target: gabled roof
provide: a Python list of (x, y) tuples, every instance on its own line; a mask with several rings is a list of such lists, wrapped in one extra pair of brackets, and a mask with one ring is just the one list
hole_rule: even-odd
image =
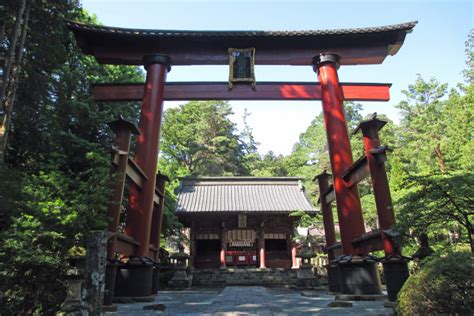
[(411, 22), (393, 25), (361, 28), (322, 30), (278, 31), (216, 31), (168, 30), (154, 30), (122, 28), (85, 24), (73, 21), (65, 21), (68, 28), (74, 32), (77, 41), (82, 50), (86, 54), (94, 55), (100, 63), (141, 65), (143, 56), (156, 53), (169, 55), (172, 65), (217, 65), (228, 64), (228, 48), (246, 48), (251, 47), (256, 48), (255, 63), (265, 65), (311, 65), (312, 58), (320, 53), (332, 52), (341, 56), (341, 64), (377, 64), (382, 63), (386, 56), (396, 54), (403, 42), (407, 33), (411, 32), (417, 22)]
[(309, 201), (301, 182), (302, 178), (290, 177), (269, 177), (265, 178), (251, 177), (204, 177), (194, 178), (189, 177), (181, 179), (181, 185), (178, 194), (178, 199), (176, 211), (178, 215), (193, 213), (222, 212), (252, 212), (268, 213), (281, 212), (288, 213), (297, 210), (312, 212), (316, 211)]

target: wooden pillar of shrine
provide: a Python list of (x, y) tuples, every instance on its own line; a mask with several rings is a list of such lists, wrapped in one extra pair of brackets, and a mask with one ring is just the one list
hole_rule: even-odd
[(121, 205), (123, 199), (123, 195), (126, 177), (126, 170), (128, 162), (131, 138), (132, 133), (138, 136), (139, 132), (133, 123), (126, 121), (121, 117), (117, 120), (113, 121), (108, 124), (115, 134), (113, 149), (112, 158), (116, 167), (112, 167), (111, 173), (114, 181), (113, 195), (109, 204), (107, 213), (107, 217), (109, 221), (108, 226), (108, 231), (114, 235), (109, 239), (107, 249), (107, 259), (112, 260), (114, 259), (116, 250), (117, 230), (119, 225)]
[(265, 252), (265, 248), (264, 229), (264, 221), (262, 220), (258, 230), (258, 239), (259, 259), (259, 268), (261, 269), (265, 269), (266, 267)]
[(152, 213), (155, 193), (157, 162), (159, 149), (160, 133), (163, 108), (163, 104), (164, 84), (166, 80), (166, 74), (170, 67), (170, 61), (169, 57), (165, 55), (156, 54), (143, 57), (143, 62), (147, 72), (144, 96), (141, 109), (139, 128), (140, 134), (138, 138), (135, 153), (135, 161), (138, 167), (142, 169), (147, 178), (144, 182), (141, 190), (133, 184), (130, 189), (130, 202), (127, 223), (125, 231), (129, 235), (133, 237), (139, 242), (139, 246), (136, 252), (136, 256), (147, 256), (149, 251), (149, 247)]
[(190, 253), (189, 267), (192, 269), (194, 269), (195, 268), (196, 244), (195, 238), (196, 234), (195, 222), (193, 220), (190, 227), (189, 249)]
[(227, 230), (225, 226), (225, 222), (223, 221), (221, 225), (221, 241), (220, 260), (220, 267), (221, 269), (225, 269), (226, 267), (226, 258), (227, 240)]
[(292, 269), (298, 269), (299, 267), (299, 262), (297, 256), (297, 244), (295, 240), (292, 238), (294, 238), (296, 229), (295, 224), (296, 226), (296, 221), (293, 219), (291, 222), (291, 233), (290, 237), (291, 243), (291, 255), (292, 265)]

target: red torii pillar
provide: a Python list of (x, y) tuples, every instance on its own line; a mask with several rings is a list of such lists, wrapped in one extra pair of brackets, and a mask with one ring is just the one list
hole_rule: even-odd
[(365, 249), (354, 247), (352, 241), (365, 233), (365, 229), (362, 214), (360, 199), (357, 186), (349, 187), (343, 178), (343, 174), (352, 166), (353, 160), (346, 122), (343, 109), (343, 95), (337, 73), (340, 57), (334, 54), (328, 53), (313, 57), (313, 68), (318, 74), (322, 92), (322, 103), (332, 172), (334, 189), (343, 251), (345, 257), (338, 261), (341, 280), (341, 291), (345, 294), (381, 294), (381, 287), (375, 261), (369, 259), (364, 255), (368, 254)]
[(378, 218), (385, 256), (382, 262), (386, 281), (388, 297), (389, 301), (395, 301), (398, 293), (406, 280), (409, 276), (407, 261), (402, 255), (400, 246), (397, 239), (399, 233), (393, 229), (395, 222), (395, 218), (388, 180), (385, 168), (386, 154), (387, 146), (381, 146), (378, 132), (387, 122), (377, 119), (375, 115), (372, 119), (360, 123), (353, 133), (357, 133), (359, 129), (362, 131), (365, 151), (370, 172)]
[[(330, 203), (326, 202), (323, 195), (328, 191), (329, 187), (329, 180), (332, 176), (324, 170), (321, 174), (317, 175), (313, 180), (317, 180), (319, 188), (320, 196), (320, 207), (323, 218), (324, 231), (325, 235), (326, 245), (326, 249), (336, 244), (336, 238), (334, 222), (332, 210)], [(338, 267), (334, 260), (335, 258), (333, 249), (328, 249), (327, 252), (329, 261), (327, 266), (328, 282), (328, 288), (329, 292), (340, 292), (340, 277)]]
[(318, 74), (318, 78), (321, 84), (322, 94), (322, 103), (327, 136), (331, 167), (333, 175), (333, 180), (343, 251), (344, 255), (363, 255), (366, 253), (361, 249), (355, 248), (352, 244), (352, 240), (364, 234), (365, 230), (362, 214), (359, 194), (357, 186), (348, 187), (343, 178), (343, 173), (352, 166), (353, 160), (350, 142), (348, 134), (347, 125), (343, 109), (343, 96), (338, 77), (337, 70), (339, 67), (339, 56), (332, 54), (322, 54), (314, 58), (313, 63), (313, 68)]
[(141, 190), (133, 184), (130, 189), (130, 202), (126, 227), (125, 230), (126, 234), (132, 236), (140, 243), (135, 255), (142, 257), (148, 256), (151, 227), (151, 223), (156, 183), (157, 161), (158, 157), (161, 123), (163, 108), (163, 98), (164, 86), (167, 70), (169, 71), (170, 67), (170, 60), (168, 56), (159, 54), (144, 56), (143, 62), (147, 72), (145, 88), (145, 92), (142, 104), (139, 126), (140, 135), (138, 136), (134, 159), (136, 163), (144, 172), (147, 177)]
[(116, 179), (112, 197), (108, 207), (107, 216), (109, 221), (108, 226), (108, 231), (114, 234), (112, 236), (109, 240), (107, 251), (107, 259), (113, 261), (115, 257), (117, 234), (117, 230), (119, 225), (121, 204), (123, 197), (129, 153), (132, 132), (136, 136), (140, 133), (133, 123), (127, 121), (120, 117), (119, 119), (108, 123), (108, 124), (115, 134), (113, 151), (113, 155), (118, 155), (117, 167), (112, 167), (112, 174), (119, 175)]
[(156, 258), (153, 258), (157, 261), (159, 260), (159, 256), (161, 233), (162, 229), (164, 206), (165, 196), (166, 182), (170, 181), (168, 177), (160, 173), (156, 174), (156, 189), (158, 190), (160, 197), (158, 205), (153, 209), (151, 228), (150, 239), (150, 244), (154, 245), (157, 250)]

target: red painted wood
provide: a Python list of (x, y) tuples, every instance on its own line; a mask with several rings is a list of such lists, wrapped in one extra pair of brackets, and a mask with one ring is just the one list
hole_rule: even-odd
[(151, 229), (150, 238), (150, 243), (154, 245), (158, 250), (160, 247), (160, 242), (161, 232), (163, 220), (163, 216), (165, 196), (165, 191), (166, 181), (168, 181), (167, 177), (159, 173), (156, 177), (156, 189), (163, 195), (159, 197), (159, 202), (153, 210)]
[(296, 243), (293, 242), (292, 245), (291, 252), (292, 264), (292, 268), (295, 269), (299, 268), (299, 267), (296, 255), (297, 255), (297, 252)]
[[(321, 87), (319, 83), (304, 83), (266, 82), (258, 83), (255, 91), (248, 85), (235, 85), (233, 89), (229, 91), (227, 82), (214, 83), (196, 82), (187, 82), (185, 83), (168, 83), (165, 85), (164, 100), (169, 101), (204, 100), (322, 100)], [(93, 85), (92, 92), (95, 101), (100, 102), (135, 101), (139, 101), (143, 99), (144, 91), (144, 85), (140, 84), (109, 84), (105, 85)], [(391, 84), (351, 83), (341, 83), (344, 99), (347, 101), (388, 101), (390, 98), (389, 89)]]
[[(174, 66), (203, 65), (228, 65), (229, 60), (227, 47), (203, 47), (202, 42), (184, 50), (172, 47), (159, 49), (160, 54), (169, 55)], [(317, 54), (327, 52), (328, 48), (321, 49), (305, 47), (297, 50), (293, 48), (283, 48), (269, 49), (256, 47), (256, 52), (255, 65), (284, 65), (305, 66), (310, 65), (313, 57)], [(93, 55), (100, 64), (142, 65), (142, 56), (157, 53), (156, 47), (136, 47), (136, 43), (132, 44), (124, 44), (124, 47), (117, 43), (111, 50), (111, 47), (105, 47), (103, 42), (94, 47)], [(329, 50), (343, 57), (342, 64), (347, 65), (374, 64), (381, 64), (387, 56), (388, 52), (387, 46), (374, 46), (370, 47), (351, 47), (331, 48)], [(244, 47), (255, 47), (254, 45), (248, 45)]]
[(379, 231), (371, 231), (353, 240), (352, 243), (357, 247), (359, 247), (365, 249), (369, 252), (383, 250), (384, 248), (384, 243), (382, 237), (382, 233)]
[(226, 268), (226, 264), (225, 255), (227, 248), (227, 231), (223, 222), (221, 226), (222, 226), (221, 231), (221, 241), (220, 260), (220, 267), (222, 268)]
[[(336, 244), (336, 238), (334, 222), (332, 210), (330, 203), (327, 203), (324, 198), (320, 198), (320, 203), (321, 211), (323, 218), (323, 222), (325, 235), (326, 245), (326, 249)], [(314, 178), (317, 179), (319, 187), (320, 196), (328, 190), (329, 186), (329, 180), (331, 175), (325, 172), (324, 172)], [(330, 261), (335, 259), (334, 252), (330, 250), (328, 252), (328, 258)]]
[(258, 238), (259, 258), (259, 263), (260, 263), (259, 267), (260, 269), (264, 269), (266, 268), (265, 247), (264, 230), (262, 226), (261, 226), (258, 233)]
[(130, 256), (135, 254), (139, 246), (139, 243), (131, 237), (125, 235), (121, 233), (117, 233), (117, 238), (116, 247), (115, 251), (119, 253), (121, 255)]
[(397, 248), (396, 250), (383, 231), (391, 228), (395, 223), (395, 219), (392, 200), (390, 193), (390, 189), (384, 163), (381, 163), (372, 150), (378, 148), (380, 144), (376, 119), (374, 119), (359, 125), (362, 131), (365, 150), (371, 177), (377, 212), (379, 225), (382, 233), (383, 248), (387, 256), (393, 256), (400, 255)]
[(138, 249), (136, 255), (140, 256), (144, 256), (148, 255), (150, 236), (153, 203), (155, 192), (157, 163), (159, 148), (159, 141), (163, 106), (164, 84), (166, 78), (167, 66), (162, 64), (152, 64), (147, 67), (147, 76), (144, 96), (141, 111), (139, 127), (140, 133), (137, 139), (137, 143), (135, 153), (135, 161), (139, 167), (143, 170), (147, 178), (141, 190), (133, 184), (130, 189), (130, 201), (126, 228), (125, 229), (127, 235), (133, 236), (140, 244)]
[(128, 154), (130, 147), (131, 135), (132, 131), (129, 125), (119, 123), (115, 127), (114, 133), (115, 131), (114, 147), (119, 151), (127, 154), (118, 154), (117, 163), (116, 167), (112, 167), (112, 174), (116, 176), (114, 186), (114, 190), (111, 202), (108, 207), (107, 215), (108, 221), (109, 219), (108, 231), (114, 234), (109, 240), (107, 250), (107, 258), (113, 260), (115, 256), (117, 239), (117, 230), (120, 218), (120, 210), (123, 197), (127, 166), (128, 162)]
[(357, 186), (353, 186), (349, 188), (343, 178), (344, 172), (350, 168), (353, 163), (351, 148), (342, 104), (343, 100), (343, 94), (339, 82), (337, 71), (337, 65), (332, 62), (325, 62), (317, 65), (319, 82), (321, 83), (322, 95), (322, 102), (330, 157), (331, 167), (333, 174), (333, 181), (336, 198), (336, 203), (341, 234), (341, 239), (344, 254), (361, 255), (365, 254), (364, 250), (353, 247), (352, 240), (365, 233), (360, 200)]
[(93, 25), (87, 25), (71, 21), (66, 21), (67, 26), (73, 31), (79, 46), (85, 54), (93, 55), (99, 63), (130, 64), (142, 65), (142, 56), (158, 53), (165, 54), (171, 57), (173, 65), (191, 65), (228, 64), (228, 47), (252, 47), (256, 49), (256, 64), (265, 64), (278, 65), (282, 64), (295, 65), (310, 65), (313, 56), (321, 53), (330, 52), (337, 54), (342, 57), (342, 63), (354, 65), (380, 63), (389, 55), (395, 55), (402, 45), (406, 36), (415, 27), (416, 22), (372, 28), (362, 28), (342, 30), (287, 31), (283, 32), (261, 31), (228, 31), (154, 30), (132, 29)]

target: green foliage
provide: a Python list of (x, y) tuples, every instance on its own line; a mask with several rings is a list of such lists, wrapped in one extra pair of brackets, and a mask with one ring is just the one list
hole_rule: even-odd
[[(395, 206), (399, 211), (397, 215), (397, 224), (407, 234), (416, 235), (423, 231), (435, 237), (454, 233), (461, 234), (461, 241), (472, 243), (472, 216), (473, 202), (471, 197), (473, 190), (473, 167), (472, 157), (474, 153), (474, 112), (474, 85), (467, 86), (461, 91), (452, 90), (447, 99), (442, 100), (447, 90), (447, 85), (442, 85), (432, 78), (428, 83), (420, 77), (405, 93), (409, 99), (399, 104), (403, 116), (395, 150), (390, 156), (391, 168), (390, 180)], [(444, 247), (444, 242), (438, 242), (440, 247)]]
[(409, 277), (399, 294), (396, 308), (396, 312), (401, 315), (472, 315), (474, 312), (474, 268), (473, 259), (469, 252), (454, 252), (442, 257), (433, 259), (425, 264), (420, 271)]
[[(235, 126), (228, 117), (233, 113), (228, 103), (221, 101), (193, 101), (175, 108), (168, 109), (164, 114), (159, 169), (166, 173), (174, 176), (197, 175), (203, 176), (242, 175), (250, 174), (244, 164), (244, 149), (236, 132)], [(252, 150), (248, 145), (246, 150)]]
[(283, 176), (287, 176), (288, 172), (285, 165), (284, 157), (281, 155), (277, 156), (271, 151), (270, 151), (264, 155), (260, 159), (256, 161), (252, 169), (251, 174), (253, 176), (262, 177)]
[[(24, 51), (25, 61), (18, 88), (6, 159), (7, 165), (0, 169), (0, 250), (0, 314), (54, 314), (64, 299), (64, 274), (67, 267), (66, 257), (70, 248), (83, 246), (83, 236), (92, 229), (104, 229), (107, 223), (105, 213), (110, 192), (109, 183), (110, 158), (105, 149), (110, 146), (111, 133), (105, 122), (116, 118), (120, 113), (129, 118), (136, 119), (138, 104), (125, 104), (105, 106), (96, 103), (91, 99), (90, 86), (92, 82), (143, 81), (143, 73), (136, 67), (108, 66), (99, 65), (93, 58), (84, 56), (76, 46), (72, 35), (64, 28), (64, 18), (87, 21), (93, 20), (80, 10), (75, 1), (30, 1), (32, 5), (28, 37)], [(16, 7), (8, 2), (7, 9)], [(7, 24), (7, 37), (10, 30)]]
[(438, 175), (416, 176), (408, 177), (405, 182), (405, 188), (398, 200), (400, 223), (402, 230), (406, 232), (410, 230), (416, 234), (429, 230), (446, 229), (455, 229), (454, 223), (465, 228), (465, 239), (472, 243), (471, 234), (473, 230), (474, 206), (474, 201), (472, 198), (472, 192), (474, 192), (474, 173), (466, 171), (445, 175)]
[(298, 226), (306, 228), (316, 224), (317, 222), (321, 220), (321, 218), (320, 214), (310, 214), (304, 211), (300, 210), (295, 210), (288, 215), (291, 217), (296, 217), (297, 219)]

